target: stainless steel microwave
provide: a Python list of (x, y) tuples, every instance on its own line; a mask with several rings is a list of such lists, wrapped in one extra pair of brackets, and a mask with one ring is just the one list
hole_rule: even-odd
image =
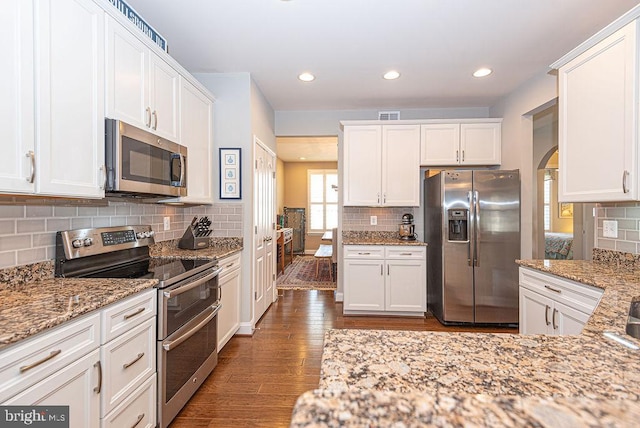
[(105, 153), (107, 172), (106, 192), (113, 195), (126, 196), (133, 196), (145, 198), (154, 197), (178, 197), (187, 195), (186, 180), (187, 154), (187, 148), (121, 121), (112, 119), (106, 119), (106, 138)]

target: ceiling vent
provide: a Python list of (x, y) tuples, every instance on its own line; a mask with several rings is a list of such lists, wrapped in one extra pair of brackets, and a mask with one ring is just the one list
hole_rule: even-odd
[(399, 120), (400, 118), (400, 112), (398, 111), (380, 111), (379, 113), (378, 111), (378, 116), (379, 120)]

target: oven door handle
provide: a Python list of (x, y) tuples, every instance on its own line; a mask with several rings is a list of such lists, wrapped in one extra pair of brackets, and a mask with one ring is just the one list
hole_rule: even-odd
[[(170, 351), (175, 348), (195, 334), (207, 324), (216, 316), (222, 306), (219, 304), (217, 305), (212, 305), (199, 316), (172, 334), (163, 341), (162, 346), (165, 351)], [(199, 318), (204, 315), (204, 319), (200, 321)], [(191, 323), (197, 323), (195, 326), (191, 327)], [(209, 314), (205, 313), (210, 310)]]
[(207, 275), (195, 281), (190, 282), (183, 286), (163, 292), (164, 297), (170, 299), (176, 296), (199, 286), (209, 281), (218, 275), (224, 268), (217, 268)]

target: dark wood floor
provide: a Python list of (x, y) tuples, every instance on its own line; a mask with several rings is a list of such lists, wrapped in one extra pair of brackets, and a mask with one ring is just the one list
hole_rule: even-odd
[(517, 329), (474, 328), (445, 327), (433, 318), (355, 317), (342, 315), (342, 304), (335, 304), (332, 291), (281, 291), (281, 295), (259, 322), (253, 337), (233, 337), (220, 353), (218, 366), (173, 422), (170, 428), (227, 427), (288, 427), (294, 404), (299, 394), (318, 387), (324, 332), (332, 328), (353, 328), (407, 330), (496, 332), (515, 333)]

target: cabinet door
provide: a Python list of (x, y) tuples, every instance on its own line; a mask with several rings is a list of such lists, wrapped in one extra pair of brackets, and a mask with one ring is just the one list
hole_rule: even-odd
[(104, 167), (105, 104), (104, 99), (104, 11), (91, 0), (37, 0), (36, 32), (37, 120), (36, 126), (38, 138), (36, 153), (36, 170), (37, 192), (50, 195), (97, 198), (104, 197), (104, 182), (106, 178)]
[(122, 120), (132, 125), (145, 129), (151, 127), (151, 107), (149, 101), (149, 74), (148, 70), (149, 56), (149, 49), (136, 37), (120, 24), (111, 18), (107, 18), (106, 22), (107, 28), (106, 83), (106, 113), (109, 118)]
[(343, 177), (342, 185), (344, 189), (344, 206), (372, 206), (381, 205), (381, 184), (382, 130), (380, 125), (372, 125), (370, 126), (348, 126), (344, 128), (344, 154)]
[(382, 205), (406, 207), (411, 206), (419, 206), (420, 202), (420, 125), (382, 125)]
[(220, 352), (225, 345), (238, 330), (240, 323), (240, 299), (241, 277), (241, 269), (237, 267), (234, 271), (227, 274), (220, 278), (221, 302), (221, 308), (218, 313), (218, 327), (217, 331), (218, 337), (218, 352)]
[(31, 178), (35, 136), (34, 131), (34, 68), (33, 57), (34, 53), (33, 38), (33, 5), (32, 1), (15, 0), (3, 2), (3, 11), (0, 15), (0, 38), (3, 42), (4, 61), (0, 71), (0, 115), (3, 119), (3, 124), (0, 128), (0, 141), (2, 141), (2, 150), (5, 161), (0, 164), (0, 191), (7, 192), (32, 193), (35, 189), (34, 182)]
[(435, 124), (421, 125), (421, 139), (420, 164), (426, 166), (435, 166), (458, 165), (460, 157), (459, 147), (460, 137), (460, 125), (456, 123), (450, 124)]
[(519, 330), (521, 334), (545, 334), (552, 333), (551, 323), (553, 312), (553, 301), (550, 299), (521, 286), (519, 289), (519, 311)]
[(160, 58), (154, 54), (150, 52), (149, 72), (150, 70), (150, 104), (152, 109), (151, 116), (151, 128), (153, 132), (172, 141), (179, 143), (179, 117), (178, 113), (179, 107), (179, 73)]
[(460, 125), (460, 165), (499, 165), (501, 162), (501, 123), (480, 123), (466, 124), (464, 123)]
[(559, 69), (559, 200), (565, 202), (584, 202), (617, 201), (638, 199), (637, 133), (638, 77), (636, 26), (635, 20), (577, 57)]
[(212, 136), (213, 102), (185, 79), (181, 79), (180, 103), (181, 131), (180, 143), (188, 148), (187, 190), (187, 197), (180, 199), (186, 202), (213, 203), (212, 167), (213, 159)]
[(95, 350), (82, 358), (71, 363), (32, 387), (4, 402), (3, 405), (69, 405), (69, 427), (74, 428), (85, 428), (98, 427), (100, 420), (100, 398), (99, 350)]
[(384, 264), (384, 260), (344, 260), (344, 310), (347, 311), (357, 310), (362, 311), (385, 311), (385, 297)]
[(590, 316), (571, 307), (557, 302), (556, 302), (551, 316), (552, 326), (556, 334), (565, 335), (577, 335), (581, 333), (584, 326), (587, 322)]
[(399, 311), (423, 313), (426, 309), (426, 260), (394, 260), (386, 262), (386, 278), (385, 309), (389, 311)]

